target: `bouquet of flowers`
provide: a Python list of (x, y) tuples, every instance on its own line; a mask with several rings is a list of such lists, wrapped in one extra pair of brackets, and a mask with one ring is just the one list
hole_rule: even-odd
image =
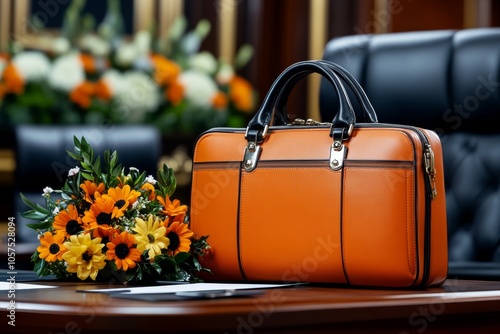
[(104, 151), (103, 158), (94, 158), (94, 151), (85, 138), (74, 137), (75, 150), (67, 153), (80, 164), (71, 169), (62, 189), (56, 190), (46, 187), (43, 191), (46, 205), (34, 204), (21, 194), (22, 199), (31, 208), (22, 215), (39, 223), (27, 225), (38, 232), (40, 244), (32, 257), (38, 276), (54, 275), (59, 279), (100, 280), (116, 279), (122, 282), (163, 280), (182, 281), (200, 281), (196, 274), (210, 269), (203, 268), (198, 260), (209, 248), (206, 236), (197, 236), (190, 230), (187, 213), (189, 207), (171, 199), (176, 187), (176, 179), (171, 169), (166, 165), (158, 170), (156, 178), (132, 167), (127, 170), (119, 163), (117, 152)]
[(201, 50), (201, 44), (212, 28), (208, 20), (200, 20), (192, 31), (187, 29), (187, 20), (180, 16), (165, 33), (153, 29), (137, 31), (133, 36), (127, 36), (124, 32), (119, 0), (108, 0), (108, 13), (105, 20), (96, 25), (95, 19), (84, 12), (85, 0), (74, 0), (68, 7), (60, 33), (56, 36), (35, 21), (40, 42), (39, 49), (26, 50), (21, 43), (13, 42), (9, 50), (0, 50), (0, 123), (11, 125), (31, 123), (40, 124), (108, 124), (141, 123), (154, 124), (165, 134), (195, 135), (209, 128), (217, 126), (244, 127), (255, 109), (256, 93), (251, 84), (236, 72), (248, 62), (253, 53), (252, 47), (246, 44), (241, 47), (232, 63), (217, 58), (210, 52)]

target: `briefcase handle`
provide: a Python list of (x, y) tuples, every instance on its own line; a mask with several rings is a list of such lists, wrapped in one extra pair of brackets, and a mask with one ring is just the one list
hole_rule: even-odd
[(258, 111), (250, 121), (246, 130), (245, 137), (248, 141), (256, 144), (262, 142), (266, 136), (268, 127), (273, 123), (277, 102), (279, 98), (283, 96), (283, 92), (289, 93), (299, 80), (309, 74), (318, 73), (327, 79), (334, 87), (337, 93), (339, 100), (339, 111), (332, 122), (331, 135), (335, 141), (343, 141), (347, 139), (352, 131), (353, 127), (356, 122), (356, 118), (351, 103), (343, 85), (335, 72), (322, 62), (318, 61), (302, 61), (291, 65), (279, 75), (272, 85), (264, 99)]
[[(372, 105), (358, 81), (346, 69), (335, 63), (324, 60), (318, 60), (317, 62), (325, 65), (337, 74), (347, 86), (351, 89), (359, 103), (364, 117), (364, 121), (368, 123), (377, 123), (378, 121), (376, 113)], [(292, 90), (297, 82), (307, 75), (307, 73), (302, 73), (291, 79), (278, 98), (276, 105), (275, 116), (274, 121), (271, 125), (285, 125), (289, 123), (288, 114), (286, 108), (288, 98)]]

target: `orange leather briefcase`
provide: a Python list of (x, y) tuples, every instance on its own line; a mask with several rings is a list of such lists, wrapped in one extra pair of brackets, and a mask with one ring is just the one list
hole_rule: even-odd
[[(409, 126), (378, 123), (375, 112), (361, 88), (351, 75), (337, 65), (322, 61), (303, 61), (290, 66), (276, 79), (258, 111), (246, 129), (214, 128), (202, 134), (195, 145), (193, 166), (190, 223), (196, 235), (208, 235), (211, 248), (201, 261), (214, 273), (204, 278), (209, 280), (337, 283), (358, 286), (405, 287), (423, 287), (442, 284), (447, 274), (447, 233), (443, 165), (440, 139), (433, 131)], [(293, 86), (303, 77), (311, 73), (319, 73), (332, 83), (332, 94), (337, 93), (341, 104), (333, 123), (313, 125), (309, 122), (302, 126), (286, 125), (286, 101)], [(365, 123), (358, 123), (344, 87), (347, 83), (362, 106)]]

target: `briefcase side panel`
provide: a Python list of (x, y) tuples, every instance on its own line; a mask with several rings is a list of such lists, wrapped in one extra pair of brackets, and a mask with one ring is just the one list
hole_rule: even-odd
[(213, 246), (200, 261), (204, 267), (209, 268), (214, 274), (202, 277), (207, 280), (243, 280), (239, 264), (237, 243), (238, 235), (237, 227), (241, 163), (244, 147), (240, 150), (241, 145), (245, 143), (243, 133), (210, 132), (200, 137), (195, 146), (193, 162), (190, 220), (191, 229), (199, 236), (207, 235), (209, 244)]
[(444, 170), (442, 154), (442, 147), (440, 139), (434, 131), (424, 130), (431, 144), (434, 153), (435, 171), (435, 176), (436, 198), (431, 201), (431, 208), (430, 255), (430, 271), (428, 285), (439, 285), (443, 283), (447, 276), (448, 272), (448, 250), (447, 227), (446, 204), (444, 177)]
[(342, 203), (342, 238), (344, 266), (350, 283), (354, 285), (404, 286), (411, 286), (414, 282), (418, 273), (417, 262), (417, 241), (415, 227), (415, 198), (414, 165), (373, 166), (346, 167), (344, 171), (344, 182)]

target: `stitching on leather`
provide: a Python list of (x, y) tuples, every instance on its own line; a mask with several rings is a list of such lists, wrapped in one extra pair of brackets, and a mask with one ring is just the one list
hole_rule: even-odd
[[(416, 275), (414, 270), (412, 270), (411, 263), (411, 258), (410, 254), (411, 252), (410, 247), (411, 239), (415, 240), (415, 229), (410, 227), (412, 223), (415, 219), (414, 212), (414, 210), (410, 210), (411, 214), (411, 217), (409, 221), (407, 218), (406, 227), (407, 243), (406, 248), (407, 246), (407, 255), (408, 267), (409, 271), (412, 275)], [(408, 198), (408, 182), (409, 180), (413, 180), (413, 176), (412, 174), (410, 179), (406, 178), (406, 198), (407, 200)], [(411, 198), (412, 198), (411, 202), (413, 203), (415, 199), (413, 195), (414, 193), (414, 186), (412, 181), (411, 183)], [(405, 210), (407, 214), (408, 212), (408, 207), (407, 205), (408, 201), (406, 200), (405, 203)], [(411, 236), (408, 235), (408, 230), (412, 231), (411, 232)], [(413, 174), (412, 170), (410, 173)], [(405, 175), (406, 177), (406, 172)], [(414, 256), (415, 258), (415, 253)]]
[(246, 173), (242, 173), (241, 178), (240, 192), (239, 197), (240, 195), (239, 210), (239, 224), (237, 234), (238, 232), (238, 240), (237, 240), (239, 251), (239, 255), (238, 259), (240, 267), (242, 272), (241, 273), (243, 277), (246, 277), (244, 266), (243, 255), (243, 244), (242, 240), (243, 230), (243, 225), (242, 221), (243, 213), (243, 207), (242, 203), (244, 203), (243, 196), (244, 198), (244, 192), (243, 190), (245, 181)]
[(341, 240), (342, 246), (342, 264), (345, 277), (347, 282), (351, 284), (351, 280), (348, 272), (348, 268), (347, 264), (346, 257), (345, 238), (346, 230), (344, 223), (345, 212), (345, 208), (346, 190), (345, 192), (346, 187), (347, 173), (348, 169), (344, 168), (343, 172), (344, 176), (342, 191), (341, 206), (342, 204), (341, 211), (341, 220), (340, 222), (342, 234)]

